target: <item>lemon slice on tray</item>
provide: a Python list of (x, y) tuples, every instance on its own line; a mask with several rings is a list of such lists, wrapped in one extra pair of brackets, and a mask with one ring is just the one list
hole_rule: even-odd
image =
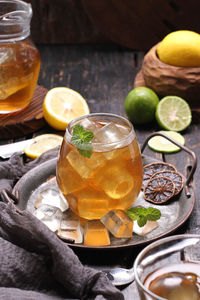
[(43, 111), (44, 117), (47, 123), (52, 127), (58, 130), (65, 130), (69, 122), (75, 118), (84, 115), (89, 114), (89, 108), (84, 98), (77, 92), (69, 88), (63, 87), (57, 87), (48, 91), (45, 97), (43, 105)]
[[(159, 152), (168, 153), (172, 153), (177, 152), (181, 150), (181, 148), (177, 146), (173, 143), (171, 142), (167, 139), (161, 136), (153, 136), (148, 142), (148, 146), (153, 150)], [(186, 144), (185, 143), (185, 140), (183, 136), (180, 133), (172, 131), (159, 131), (159, 132), (164, 134), (177, 142), (182, 145)]]
[(31, 143), (27, 143), (27, 144), (24, 148), (24, 153), (28, 156), (35, 159), (43, 153), (51, 149), (56, 147), (62, 143), (63, 139), (63, 137), (59, 135), (55, 134), (44, 134), (36, 137), (35, 137)]

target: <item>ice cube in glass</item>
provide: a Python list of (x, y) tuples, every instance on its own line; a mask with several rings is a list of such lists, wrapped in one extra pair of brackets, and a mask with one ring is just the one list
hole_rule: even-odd
[(95, 133), (98, 127), (96, 122), (94, 122), (91, 120), (87, 118), (86, 118), (84, 119), (80, 122), (81, 127), (82, 126), (83, 126), (85, 130), (89, 130), (93, 132), (94, 133)]
[(114, 164), (107, 166), (103, 173), (101, 170), (97, 173), (95, 175), (95, 179), (98, 184), (109, 197), (116, 199), (122, 198), (126, 196), (126, 195), (130, 193), (134, 186), (133, 176), (132, 175), (129, 171), (125, 166), (121, 166), (121, 168)]
[(75, 171), (83, 178), (87, 178), (86, 179), (91, 176), (92, 171), (101, 166), (104, 164), (105, 160), (104, 156), (100, 153), (96, 153), (90, 157), (90, 159), (84, 157), (79, 154), (77, 150), (73, 151), (70, 151), (68, 155), (67, 154), (67, 159), (70, 164)]
[(109, 123), (107, 124), (95, 131), (94, 142), (101, 143), (109, 143), (120, 142), (129, 132), (128, 128), (113, 123)]

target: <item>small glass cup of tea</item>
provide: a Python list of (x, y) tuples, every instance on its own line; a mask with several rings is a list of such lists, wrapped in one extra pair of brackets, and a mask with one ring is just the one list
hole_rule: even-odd
[(69, 123), (63, 140), (57, 165), (57, 181), (59, 188), (67, 200), (72, 211), (79, 216), (87, 220), (99, 219), (112, 209), (118, 209), (127, 210), (136, 200), (141, 188), (143, 174), (143, 170), (141, 154), (133, 126), (126, 118), (114, 114), (98, 113), (93, 113), (73, 120)]
[(20, 0), (0, 0), (0, 114), (5, 114), (19, 111), (29, 105), (35, 89), (39, 74), (40, 66), (40, 54), (39, 52), (29, 37), (30, 33), (30, 23), (32, 15), (32, 9), (30, 4)]
[(161, 239), (149, 245), (140, 252), (135, 261), (134, 266), (135, 279), (141, 300), (200, 300), (200, 235), (190, 234), (184, 234), (182, 235), (176, 235)]

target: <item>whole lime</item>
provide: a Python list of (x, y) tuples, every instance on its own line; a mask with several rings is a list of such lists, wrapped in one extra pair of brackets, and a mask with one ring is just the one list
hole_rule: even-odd
[(149, 88), (145, 87), (137, 87), (135, 88), (129, 92), (125, 99), (124, 106), (125, 112), (133, 124), (144, 124), (152, 122), (155, 118), (155, 114), (156, 108), (159, 102), (159, 99), (155, 92)]

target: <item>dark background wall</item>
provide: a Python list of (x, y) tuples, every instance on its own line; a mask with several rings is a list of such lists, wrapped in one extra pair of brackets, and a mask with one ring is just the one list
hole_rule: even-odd
[(37, 43), (63, 43), (67, 44), (90, 43), (116, 43), (137, 50), (147, 50), (162, 39), (168, 33), (175, 30), (186, 29), (195, 31), (200, 33), (200, 0), (190, 0), (186, 1), (180, 0), (27, 0), (25, 1), (31, 3), (33, 8), (32, 31), (32, 38)]

